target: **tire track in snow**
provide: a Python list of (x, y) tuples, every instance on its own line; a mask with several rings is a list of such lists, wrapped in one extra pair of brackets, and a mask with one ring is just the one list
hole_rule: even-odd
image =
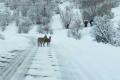
[(52, 47), (40, 47), (37, 52), (35, 57), (33, 59), (32, 64), (29, 69), (27, 74), (24, 75), (26, 76), (25, 80), (61, 80), (61, 76), (59, 68), (59, 65), (56, 58), (55, 53), (51, 48)]
[[(20, 65), (18, 66), (15, 74), (13, 75), (11, 80), (24, 80), (25, 77), (24, 76), (25, 73), (27, 73), (28, 69), (31, 64), (33, 58), (36, 53), (37, 49), (38, 48), (34, 48), (30, 50), (28, 51), (30, 52), (27, 52), (25, 57), (22, 58), (24, 58)], [(7, 80), (9, 80), (8, 78)]]
[(34, 55), (34, 50), (35, 52), (37, 48), (33, 46), (35, 45), (32, 43), (34, 43), (34, 39), (32, 37), (31, 39), (27, 37), (25, 37), (29, 39), (31, 44), (30, 43), (30, 47), (26, 47), (28, 48), (22, 52), (18, 52), (18, 54), (13, 55), (16, 56), (10, 59), (12, 60), (10, 60), (8, 65), (6, 65), (2, 70), (1, 68), (0, 75), (0, 80), (24, 80), (22, 78), (24, 77), (22, 77), (25, 72), (26, 72), (25, 67), (26, 67), (30, 66), (31, 58), (32, 55)]

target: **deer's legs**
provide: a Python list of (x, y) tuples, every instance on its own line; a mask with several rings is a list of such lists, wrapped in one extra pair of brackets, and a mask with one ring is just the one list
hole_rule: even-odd
[(49, 46), (49, 43), (47, 41), (47, 46)]
[(45, 47), (45, 42), (43, 42), (43, 46)]
[(41, 42), (41, 46), (42, 48), (42, 44)]

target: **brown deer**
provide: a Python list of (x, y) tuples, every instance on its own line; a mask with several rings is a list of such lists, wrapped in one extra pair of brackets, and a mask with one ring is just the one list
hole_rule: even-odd
[(47, 46), (49, 46), (51, 41), (51, 37), (50, 35), (48, 39), (46, 35), (43, 37), (39, 37), (37, 43), (38, 43), (38, 47), (41, 46), (41, 47), (46, 45), (45, 44), (46, 42)]
[(48, 47), (49, 46), (51, 41), (51, 36), (48, 37), (50, 38), (45, 38), (44, 41), (43, 45), (45, 45), (46, 42)]
[(41, 46), (42, 48), (44, 39), (45, 38), (39, 37), (37, 41), (38, 47)]

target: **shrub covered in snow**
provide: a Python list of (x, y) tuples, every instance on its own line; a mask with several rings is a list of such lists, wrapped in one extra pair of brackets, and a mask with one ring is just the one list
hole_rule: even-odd
[(94, 21), (93, 34), (94, 37), (97, 42), (100, 42), (113, 44), (113, 39), (114, 33), (111, 22), (108, 16), (103, 16), (105, 17), (95, 17)]

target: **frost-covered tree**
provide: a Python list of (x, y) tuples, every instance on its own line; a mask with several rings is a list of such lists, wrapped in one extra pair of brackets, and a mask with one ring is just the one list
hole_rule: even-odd
[(113, 42), (114, 30), (113, 32), (112, 24), (108, 16), (103, 16), (105, 17), (95, 17), (94, 21), (93, 34), (94, 37), (97, 42), (109, 43), (112, 44)]
[(39, 0), (34, 1), (30, 0), (35, 4), (32, 4), (31, 8), (27, 11), (29, 12), (27, 13), (30, 18), (34, 24), (41, 24), (45, 25), (49, 24), (50, 20), (52, 16), (53, 7), (53, 3), (52, 0), (43, 0), (39, 1)]
[(34, 24), (41, 24), (42, 17), (43, 5), (44, 4), (38, 3), (37, 3), (32, 6), (31, 7), (28, 11), (27, 14), (30, 19), (31, 19)]
[(18, 33), (28, 33), (30, 31), (32, 23), (30, 19), (26, 17), (22, 17), (19, 21), (18, 26)]
[(70, 29), (68, 31), (68, 36), (71, 37), (75, 38), (76, 39), (80, 39), (81, 37), (81, 30), (83, 26), (80, 21), (78, 25), (78, 21), (74, 21), (71, 25)]
[[(52, 10), (53, 6), (52, 1), (50, 0), (46, 0), (44, 1), (43, 1), (42, 5), (41, 9), (42, 8), (40, 13), (40, 17), (36, 17), (37, 22), (38, 20), (37, 24), (40, 23), (40, 26), (38, 28), (38, 32), (41, 33), (51, 33), (52, 32), (51, 28), (49, 24), (52, 16), (52, 12), (53, 8)], [(38, 8), (39, 8), (39, 7), (38, 6)], [(38, 15), (39, 15), (39, 14), (38, 13)]]
[(77, 5), (78, 5), (81, 10), (82, 8), (83, 14), (83, 19), (85, 20), (89, 20), (90, 22), (91, 18), (93, 21), (94, 17), (98, 16), (111, 15), (110, 11), (111, 13), (111, 7), (112, 9), (115, 5), (116, 7), (117, 0), (73, 0), (76, 4)]
[(18, 8), (19, 7), (21, 3), (20, 4), (21, 0), (5, 0), (5, 3), (7, 7), (10, 7), (10, 9), (14, 10)]
[(74, 37), (76, 39), (80, 39), (81, 37), (81, 31), (83, 27), (83, 21), (81, 19), (81, 14), (76, 12), (75, 11), (74, 17), (72, 19), (68, 32), (68, 36), (70, 37)]
[(67, 6), (64, 11), (60, 12), (61, 18), (65, 28), (68, 29), (69, 29), (70, 24), (71, 24), (73, 13), (71, 8)]
[(0, 26), (3, 32), (6, 28), (7, 25), (8, 27), (8, 25), (11, 21), (11, 15), (10, 11), (6, 8), (6, 10), (1, 12), (0, 13)]
[[(54, 7), (54, 2), (56, 1), (52, 0), (5, 0), (6, 6), (13, 10), (13, 20), (17, 23), (15, 24), (19, 27), (19, 31), (20, 33), (23, 32), (27, 32), (26, 30), (28, 30), (29, 28), (27, 25), (31, 24), (32, 21), (32, 24), (43, 25), (45, 26), (49, 24), (52, 16), (52, 14)], [(24, 20), (24, 17), (25, 18), (29, 18), (29, 20), (25, 20), (27, 19)], [(25, 26), (25, 28), (22, 27)], [(22, 19), (23, 21), (21, 21)], [(22, 29), (26, 29), (24, 30)]]

